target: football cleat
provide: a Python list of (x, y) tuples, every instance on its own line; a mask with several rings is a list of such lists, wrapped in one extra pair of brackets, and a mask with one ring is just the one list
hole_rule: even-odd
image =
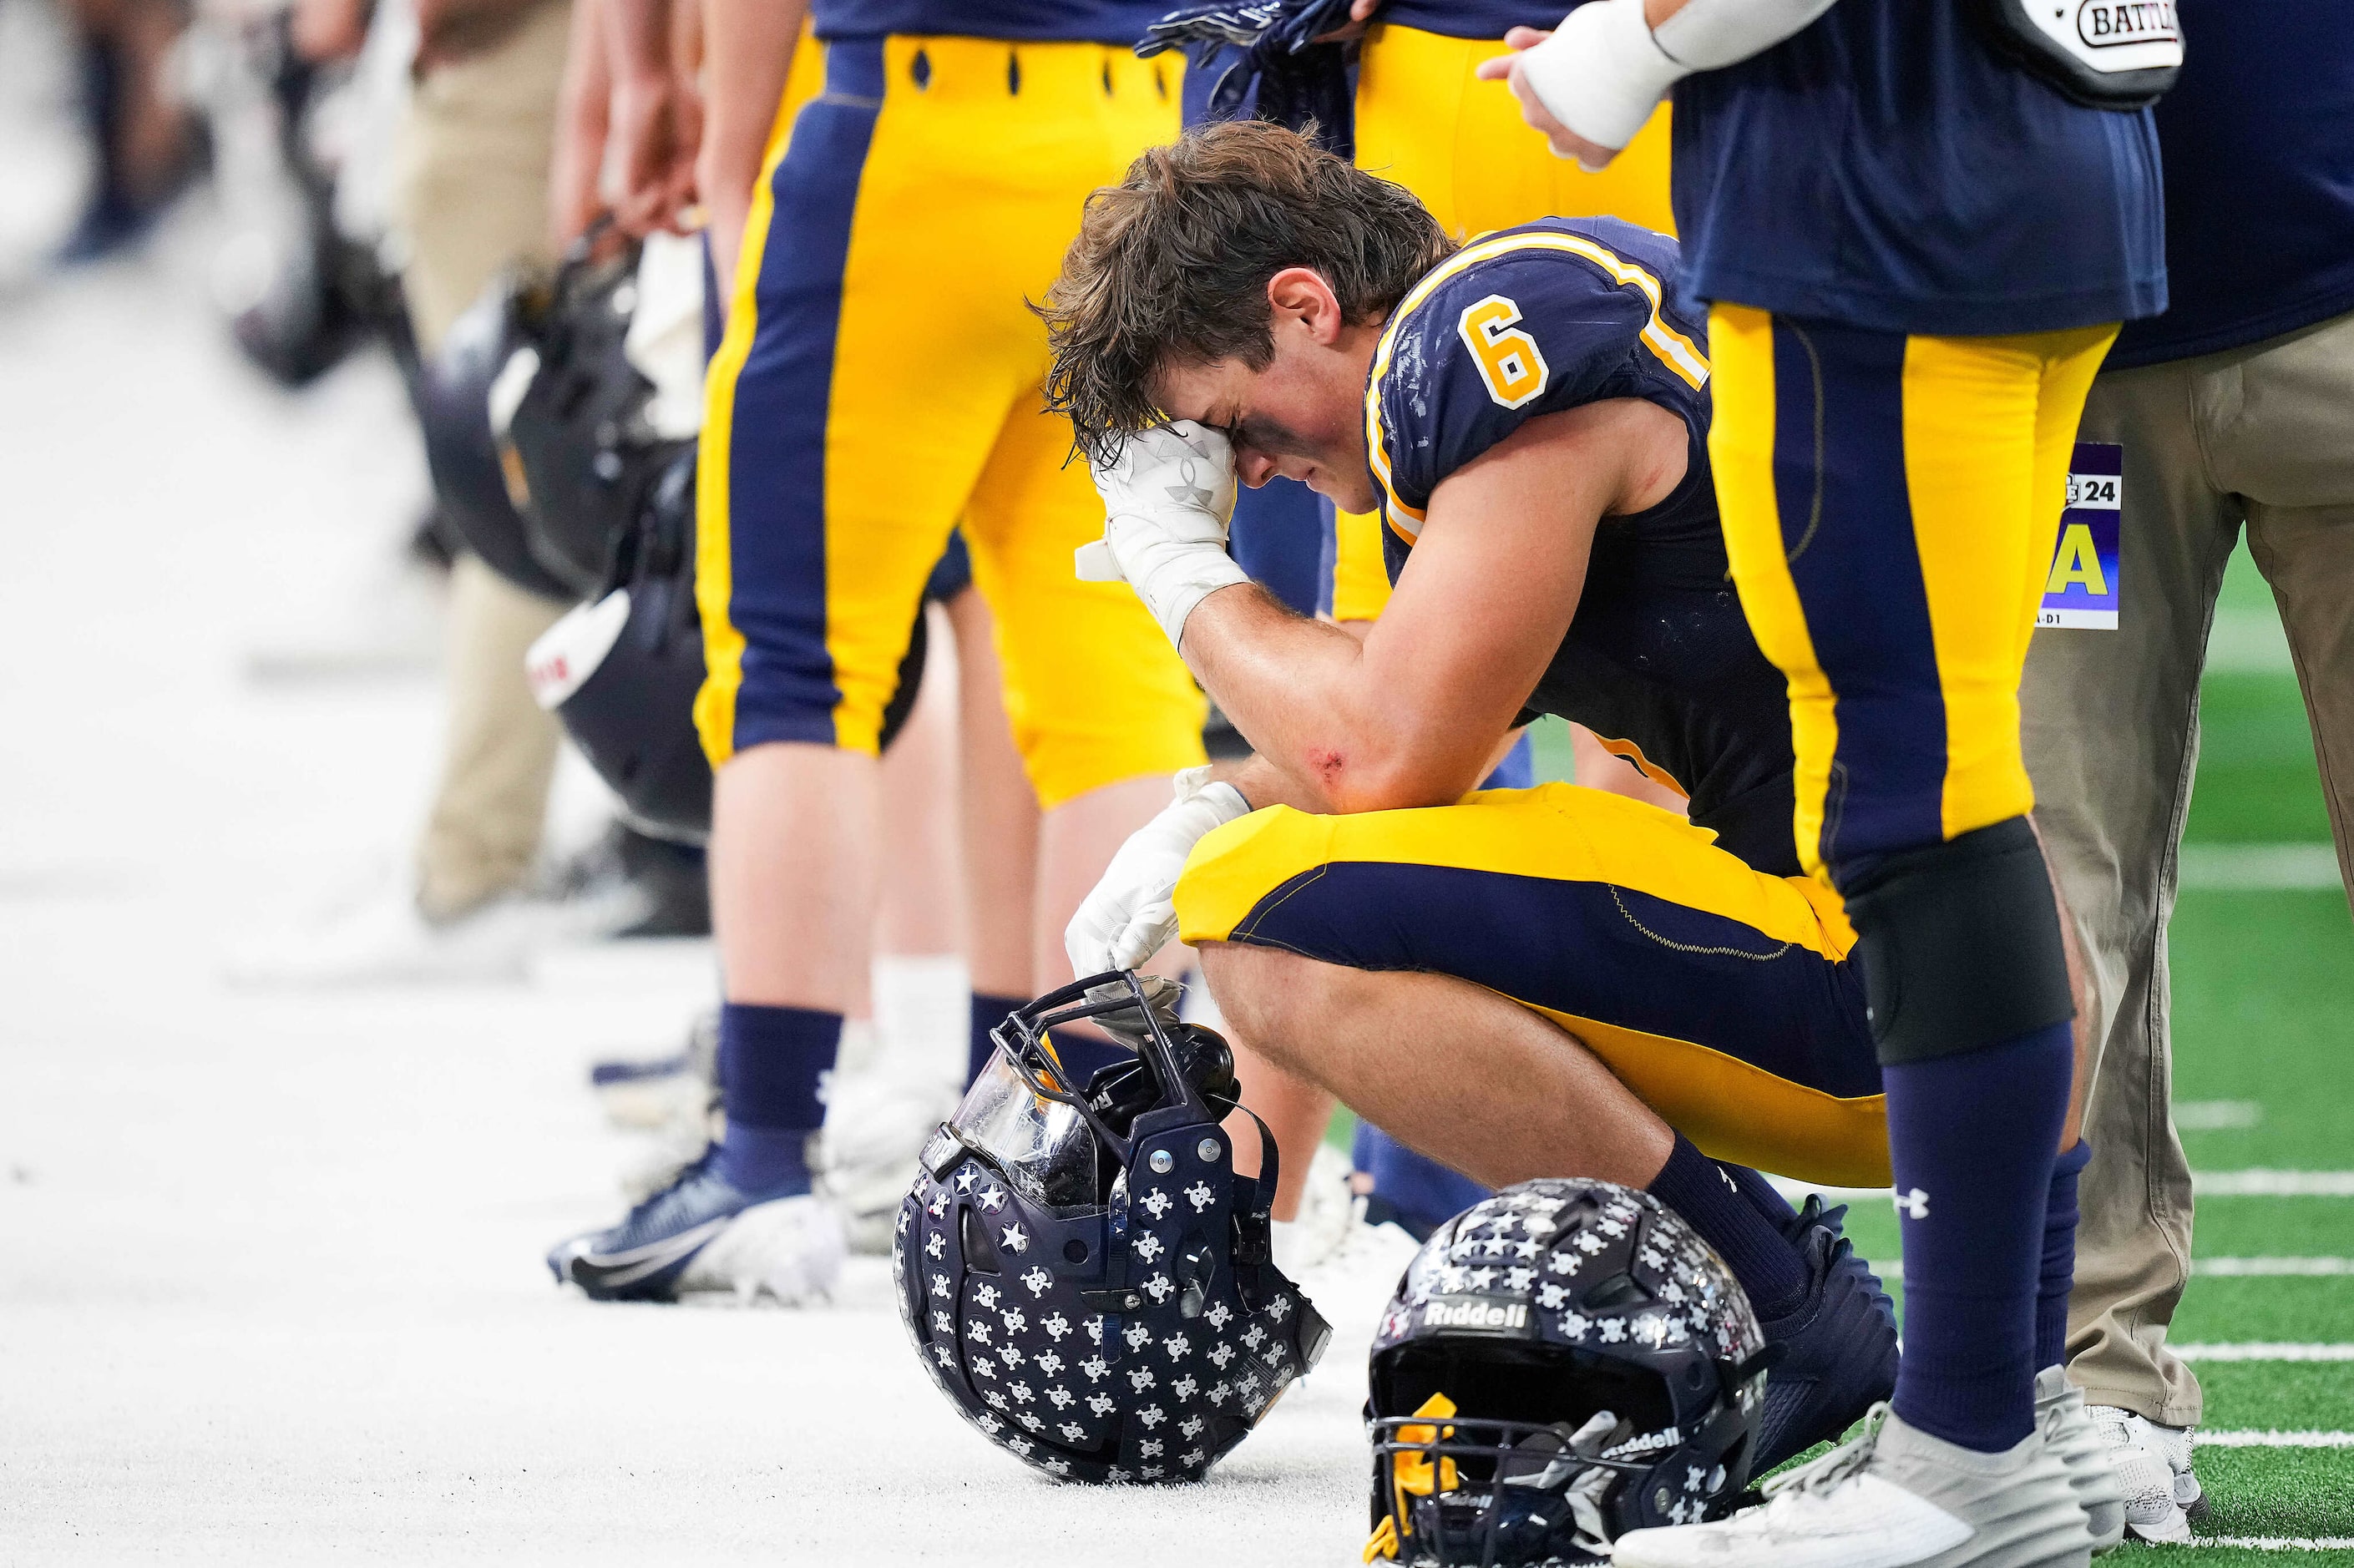
[(2087, 1406), (2087, 1416), (2107, 1447), (2107, 1456), (2124, 1495), (2124, 1525), (2133, 1538), (2155, 1543), (2181, 1543), (2191, 1540), (2191, 1522), (2206, 1515), (2209, 1506), (2192, 1468), (2193, 1429), (2165, 1426), (2120, 1407), (2094, 1404)]
[(2035, 1380), (2036, 1420), (2049, 1447), (2064, 1464), (2094, 1539), (2095, 1554), (2108, 1552), (2120, 1543), (2126, 1530), (2126, 1495), (2106, 1440), (2092, 1418), (2081, 1391), (2068, 1381), (2063, 1368), (2056, 1364), (2040, 1371)]
[(840, 1217), (826, 1201), (803, 1190), (750, 1194), (733, 1186), (718, 1171), (715, 1150), (685, 1169), (673, 1183), (632, 1208), (620, 1224), (561, 1242), (547, 1256), (558, 1283), (569, 1281), (597, 1300), (674, 1301), (689, 1296), (727, 1295), (747, 1305), (765, 1300), (790, 1306), (827, 1295), (838, 1276), (846, 1247)]
[(1949, 1444), (1911, 1426), (1883, 1405), (1874, 1407), (1859, 1436), (1828, 1455), (1766, 1483), (1766, 1501), (1720, 1521), (1627, 1532), (1616, 1542), (1615, 1568), (2085, 1568), (2094, 1541), (2065, 1467), (2038, 1429), (2003, 1453), (1984, 1454)]
[(1769, 1345), (1779, 1349), (1768, 1378), (1753, 1474), (1762, 1476), (1819, 1442), (1835, 1441), (1872, 1406), (1893, 1395), (1899, 1357), (1893, 1304), (1869, 1266), (1841, 1232), (1845, 1206), (1826, 1210), (1819, 1194), (1809, 1193), (1788, 1234), (1808, 1270), (1808, 1287), (1799, 1306), (1780, 1317), (1760, 1321)]

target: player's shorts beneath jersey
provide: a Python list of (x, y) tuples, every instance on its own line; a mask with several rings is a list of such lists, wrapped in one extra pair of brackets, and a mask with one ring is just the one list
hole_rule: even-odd
[(1870, 856), (1928, 846), (2028, 812), (2033, 799), (2022, 756), (2018, 691), (2065, 499), (2067, 468), (2090, 384), (2117, 329), (2114, 324), (2003, 337), (1911, 336), (1718, 304), (1710, 315), (1714, 399), (1710, 453), (1731, 568), (1761, 651), (1788, 677), (1796, 766), (1796, 830), (1801, 863), (1811, 872), (1850, 866)]
[(1102, 511), (1084, 463), (1071, 463), (1068, 423), (1044, 412), (1044, 331), (1026, 306), (1051, 284), (1090, 190), (1118, 179), (1139, 151), (1176, 134), (1178, 65), (1095, 44), (896, 37), (831, 40), (822, 47), (822, 87), (798, 64), (750, 213), (724, 340), (708, 376), (698, 504), (698, 584), (709, 665), (695, 719), (714, 764), (758, 744), (798, 741), (873, 752), (926, 580), (960, 524), (976, 585), (994, 610), (1009, 717), (1034, 788), (1048, 809), (1105, 784), (1199, 763), (1204, 700), (1159, 629), (1126, 584), (1076, 581), (1072, 553), (1102, 531)]
[[(1545, 142), (1522, 121), (1516, 101), (1503, 83), (1478, 80), (1477, 64), (1507, 52), (1500, 40), (1469, 39), (1376, 22), (1363, 39), (1354, 101), (1358, 166), (1413, 191), (1456, 240), (1545, 217), (1615, 217), (1671, 236), (1675, 231), (1670, 203), (1670, 110), (1664, 103), (1634, 139), (1601, 173), (1592, 174), (1552, 154)], [(1337, 620), (1375, 620), (1389, 597), (1377, 515), (1341, 514), (1337, 521), (1328, 605)]]
[(1470, 980), (1543, 1014), (1581, 1040), (1648, 1105), (1712, 1156), (1825, 1184), (1881, 1186), (1890, 1180), (1881, 1083), (1860, 977), (1844, 959), (1854, 939), (1835, 896), (1808, 878), (1764, 875), (1714, 845), (1711, 835), (1652, 806), (1572, 784), (1547, 784), (1529, 789), (1476, 792), (1452, 807), (1322, 817), (1279, 807), (1257, 811), (1204, 837), (1189, 861), (1175, 895), (1182, 940), (1272, 946), (1330, 964), (1367, 970), (1435, 972)]

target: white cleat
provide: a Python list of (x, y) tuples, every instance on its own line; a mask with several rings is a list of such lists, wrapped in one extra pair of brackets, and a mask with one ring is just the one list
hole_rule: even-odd
[(2191, 1518), (2204, 1509), (2203, 1492), (2193, 1470), (2193, 1429), (2165, 1426), (2118, 1406), (2089, 1405), (2088, 1416), (2102, 1439), (2124, 1496), (2124, 1523), (2134, 1539), (2155, 1543), (2180, 1543), (2191, 1541)]
[(1945, 1442), (1910, 1426), (1882, 1404), (1873, 1408), (1858, 1437), (1821, 1458), (1766, 1483), (1767, 1501), (1721, 1521), (1629, 1531), (1615, 1543), (1616, 1568), (2085, 1568), (2093, 1539), (2064, 1466), (2051, 1451), (2040, 1428), (2002, 1454), (1983, 1454)]
[(563, 933), (564, 921), (553, 904), (517, 894), (502, 895), (450, 920), (429, 920), (420, 912), (410, 887), (395, 885), (315, 924), (248, 944), (232, 955), (224, 969), (230, 984), (256, 988), (323, 988), (408, 984), (519, 982), (526, 979), (532, 954)]
[(836, 1073), (829, 1081), (824, 1128), (820, 1142), (822, 1185), (843, 1211), (852, 1246), (864, 1254), (888, 1254), (900, 1207), (916, 1175), (918, 1154), (938, 1127), (954, 1112), (961, 1094), (959, 1086), (917, 1071), (887, 1054), (864, 1073)]
[(2055, 1364), (2038, 1372), (2035, 1383), (2037, 1425), (2049, 1448), (2066, 1467), (2073, 1489), (2094, 1537), (2095, 1554), (2105, 1553), (2121, 1543), (2126, 1531), (2126, 1495), (2111, 1457), (2110, 1445), (2093, 1419), (2081, 1391), (2069, 1382), (2062, 1366)]
[(742, 1306), (801, 1306), (827, 1299), (839, 1277), (847, 1250), (843, 1222), (832, 1202), (810, 1194), (758, 1204), (737, 1213), (693, 1258), (677, 1280), (677, 1294), (682, 1302), (719, 1297)]
[(1285, 1276), (1297, 1281), (1339, 1255), (1358, 1227), (1357, 1201), (1349, 1186), (1350, 1164), (1346, 1158), (1329, 1144), (1319, 1144), (1311, 1159), (1308, 1177), (1294, 1220), (1271, 1223), (1271, 1260)]

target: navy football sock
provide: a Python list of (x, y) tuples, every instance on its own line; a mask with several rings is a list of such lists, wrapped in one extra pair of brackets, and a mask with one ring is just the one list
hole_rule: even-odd
[(996, 1051), (990, 1033), (1004, 1022), (1013, 1012), (1024, 1003), (1025, 999), (985, 993), (975, 991), (970, 994), (968, 1084), (977, 1079)]
[(1745, 1201), (1780, 1232), (1786, 1234), (1797, 1219), (1797, 1212), (1775, 1187), (1759, 1172), (1747, 1167), (1719, 1160), (1719, 1168), (1739, 1191)]
[(841, 1014), (794, 1008), (726, 1002), (722, 1008), (718, 1060), (720, 1086), (728, 1126), (716, 1160), (719, 1173), (739, 1191), (767, 1194), (806, 1192), (811, 1187), (805, 1141), (822, 1123), (823, 1108), (818, 1094), (821, 1079), (833, 1068), (843, 1022)]
[(1776, 1318), (1795, 1307), (1803, 1297), (1808, 1281), (1805, 1265), (1787, 1239), (1752, 1205), (1727, 1174), (1679, 1132), (1665, 1164), (1649, 1184), (1649, 1191), (1684, 1218), (1723, 1258), (1742, 1285), (1760, 1319)]
[(2076, 1229), (2079, 1222), (2078, 1177), (2091, 1158), (2090, 1145), (2080, 1139), (2073, 1148), (2057, 1156), (2049, 1187), (2037, 1303), (2034, 1365), (2038, 1370), (2064, 1361), (2068, 1301), (2073, 1284)]
[(2020, 1443), (2033, 1428), (2032, 1384), (2039, 1274), (2057, 1139), (2065, 1113), (2073, 1064), (2071, 1025), (2063, 1021), (1978, 1050), (1882, 1067), (1906, 1290), (1903, 1351), (1893, 1404), (1906, 1423), (1942, 1439), (1979, 1452), (1999, 1452)]

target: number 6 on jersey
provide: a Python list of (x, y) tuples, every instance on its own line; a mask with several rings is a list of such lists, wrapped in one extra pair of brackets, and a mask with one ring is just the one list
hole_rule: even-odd
[(1515, 301), (1492, 293), (1465, 308), (1458, 321), (1458, 331), (1473, 355), (1492, 399), (1504, 408), (1516, 408), (1540, 395), (1545, 388), (1550, 370), (1534, 339), (1514, 325), (1523, 318)]

